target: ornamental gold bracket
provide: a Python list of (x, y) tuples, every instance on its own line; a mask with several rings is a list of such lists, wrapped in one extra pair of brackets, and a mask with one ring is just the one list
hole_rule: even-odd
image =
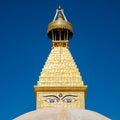
[(67, 18), (65, 16), (64, 11), (61, 7), (60, 5), (59, 7), (56, 11), (56, 13), (54, 17), (53, 22), (56, 20), (58, 15), (61, 14), (66, 22), (67, 22)]

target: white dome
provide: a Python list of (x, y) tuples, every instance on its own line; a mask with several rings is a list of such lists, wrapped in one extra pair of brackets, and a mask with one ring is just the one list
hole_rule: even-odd
[(46, 108), (33, 111), (26, 113), (22, 115), (17, 118), (13, 119), (16, 120), (110, 120), (110, 119), (98, 113), (93, 111), (80, 109), (70, 108), (66, 108), (60, 107), (62, 108)]

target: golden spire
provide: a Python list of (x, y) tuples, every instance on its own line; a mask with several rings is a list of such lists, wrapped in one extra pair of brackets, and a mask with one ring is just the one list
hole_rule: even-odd
[(58, 96), (61, 94), (65, 96), (77, 96), (77, 99), (73, 98), (73, 101), (78, 101), (76, 102), (71, 104), (67, 104), (64, 100), (61, 99), (60, 101), (63, 102), (63, 106), (68, 107), (84, 108), (85, 100), (85, 96), (87, 88), (87, 86), (85, 86), (79, 71), (75, 62), (68, 48), (68, 40), (72, 37), (73, 33), (73, 29), (71, 23), (68, 22), (61, 7), (59, 7), (56, 11), (56, 12), (55, 16), (53, 20), (48, 26), (48, 28), (47, 33), (49, 38), (52, 39), (52, 46), (53, 46), (51, 51), (39, 77), (38, 84), (34, 88), (36, 96), (37, 109), (38, 108), (50, 107), (54, 107), (58, 106), (58, 103), (51, 104), (50, 105), (49, 100), (54, 98), (49, 98), (45, 99), (44, 97), (49, 96)]
[(72, 39), (73, 33), (73, 28), (71, 23), (67, 21), (67, 19), (62, 8), (59, 6), (59, 7), (56, 11), (56, 13), (53, 20), (48, 26), (48, 28), (47, 33), (49, 38), (52, 39), (53, 47), (60, 46), (67, 47), (68, 45), (68, 41), (71, 37)]

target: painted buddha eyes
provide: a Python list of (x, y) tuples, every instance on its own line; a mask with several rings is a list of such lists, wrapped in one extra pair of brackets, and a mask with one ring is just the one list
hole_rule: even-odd
[(59, 101), (55, 98), (47, 98), (45, 101), (49, 103), (54, 103)]
[(77, 101), (75, 98), (67, 98), (63, 99), (63, 102), (70, 103)]
[(49, 96), (44, 96), (46, 99), (43, 101), (50, 103), (55, 103), (61, 101), (67, 103), (72, 103), (77, 101), (78, 100), (74, 97), (78, 97), (74, 95), (68, 95), (61, 97), (60, 97), (53, 95), (47, 95)]

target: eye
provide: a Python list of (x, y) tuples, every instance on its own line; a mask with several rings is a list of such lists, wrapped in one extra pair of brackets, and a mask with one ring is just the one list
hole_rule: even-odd
[(45, 101), (49, 103), (54, 103), (59, 101), (55, 98), (49, 98), (45, 100)]
[(75, 98), (67, 98), (63, 99), (63, 102), (70, 103), (77, 101)]

